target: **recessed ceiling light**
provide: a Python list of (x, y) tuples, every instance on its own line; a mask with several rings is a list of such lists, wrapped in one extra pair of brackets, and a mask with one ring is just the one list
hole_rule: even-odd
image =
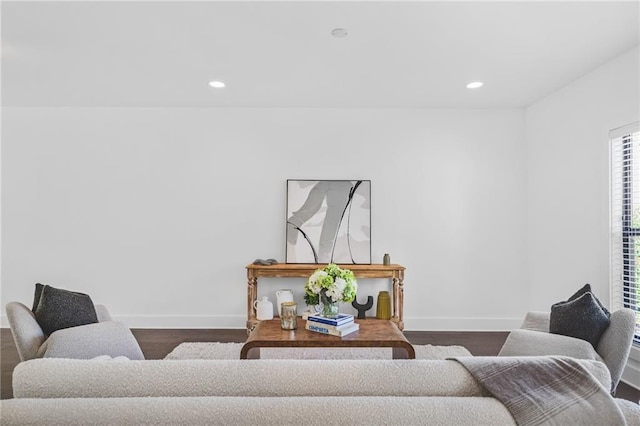
[(209, 84), (211, 87), (218, 88), (223, 88), (225, 87), (225, 83), (221, 81), (210, 81)]
[(347, 36), (348, 33), (346, 29), (340, 28), (336, 28), (331, 31), (331, 34), (335, 37), (339, 38), (343, 38)]
[(466, 87), (470, 89), (474, 89), (479, 88), (483, 86), (483, 82), (482, 82), (476, 81), (478, 82), (472, 82), (467, 84)]

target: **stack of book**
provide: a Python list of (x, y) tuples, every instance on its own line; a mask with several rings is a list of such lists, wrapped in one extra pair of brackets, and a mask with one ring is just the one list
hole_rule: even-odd
[(359, 330), (359, 324), (354, 321), (354, 316), (347, 314), (339, 314), (337, 318), (328, 318), (317, 315), (310, 315), (307, 319), (305, 327), (308, 330), (321, 333), (342, 337)]

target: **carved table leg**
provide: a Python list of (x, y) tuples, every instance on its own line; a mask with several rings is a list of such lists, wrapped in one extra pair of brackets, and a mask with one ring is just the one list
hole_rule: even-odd
[(257, 299), (257, 277), (252, 276), (248, 276), (247, 289), (247, 322), (246, 326), (247, 328), (247, 332), (249, 332), (253, 329), (256, 319), (254, 307), (254, 303)]
[(393, 305), (393, 314), (392, 319), (395, 323), (399, 325), (399, 293), (398, 278), (394, 277), (392, 280)]
[(404, 305), (404, 284), (403, 277), (404, 273), (401, 271), (397, 280), (398, 288), (398, 325), (400, 330), (404, 329), (403, 311)]

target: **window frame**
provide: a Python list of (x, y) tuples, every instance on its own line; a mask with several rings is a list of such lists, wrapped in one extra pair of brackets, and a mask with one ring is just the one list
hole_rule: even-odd
[[(612, 180), (611, 194), (612, 234), (612, 278), (611, 287), (613, 308), (625, 307), (640, 314), (640, 303), (638, 292), (640, 278), (638, 268), (638, 255), (636, 251), (636, 238), (640, 238), (640, 224), (634, 227), (634, 207), (640, 210), (640, 202), (638, 198), (640, 191), (640, 150), (637, 146), (634, 153), (634, 143), (640, 144), (640, 122), (636, 122), (610, 132)], [(634, 345), (640, 346), (640, 320), (637, 313), (636, 318), (636, 332), (634, 336)], [(620, 215), (620, 222), (616, 223), (616, 214)], [(634, 191), (639, 191), (636, 195), (636, 200), (634, 204)], [(616, 173), (620, 173), (620, 178), (616, 180)], [(620, 268), (616, 267), (620, 261)], [(619, 158), (619, 164), (615, 158)], [(634, 175), (634, 166), (636, 171)]]

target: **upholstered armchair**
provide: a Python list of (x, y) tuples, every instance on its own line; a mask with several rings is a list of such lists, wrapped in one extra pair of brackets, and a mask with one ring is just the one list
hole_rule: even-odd
[(611, 392), (614, 392), (621, 377), (629, 355), (635, 329), (635, 313), (630, 309), (625, 308), (611, 313), (610, 324), (600, 338), (595, 348), (588, 341), (558, 334), (549, 333), (550, 314), (546, 312), (528, 312), (520, 329), (512, 331), (507, 338), (498, 356), (530, 356), (553, 355), (568, 356), (580, 359), (589, 359), (603, 362), (609, 369), (612, 380)]
[(12, 335), (21, 361), (42, 357), (88, 359), (104, 355), (113, 357), (122, 356), (132, 359), (144, 359), (144, 356), (134, 336), (126, 325), (121, 322), (113, 321), (106, 307), (102, 305), (94, 305), (99, 322), (57, 330), (47, 337), (38, 323), (32, 310), (20, 302), (11, 302), (6, 305), (6, 311)]

